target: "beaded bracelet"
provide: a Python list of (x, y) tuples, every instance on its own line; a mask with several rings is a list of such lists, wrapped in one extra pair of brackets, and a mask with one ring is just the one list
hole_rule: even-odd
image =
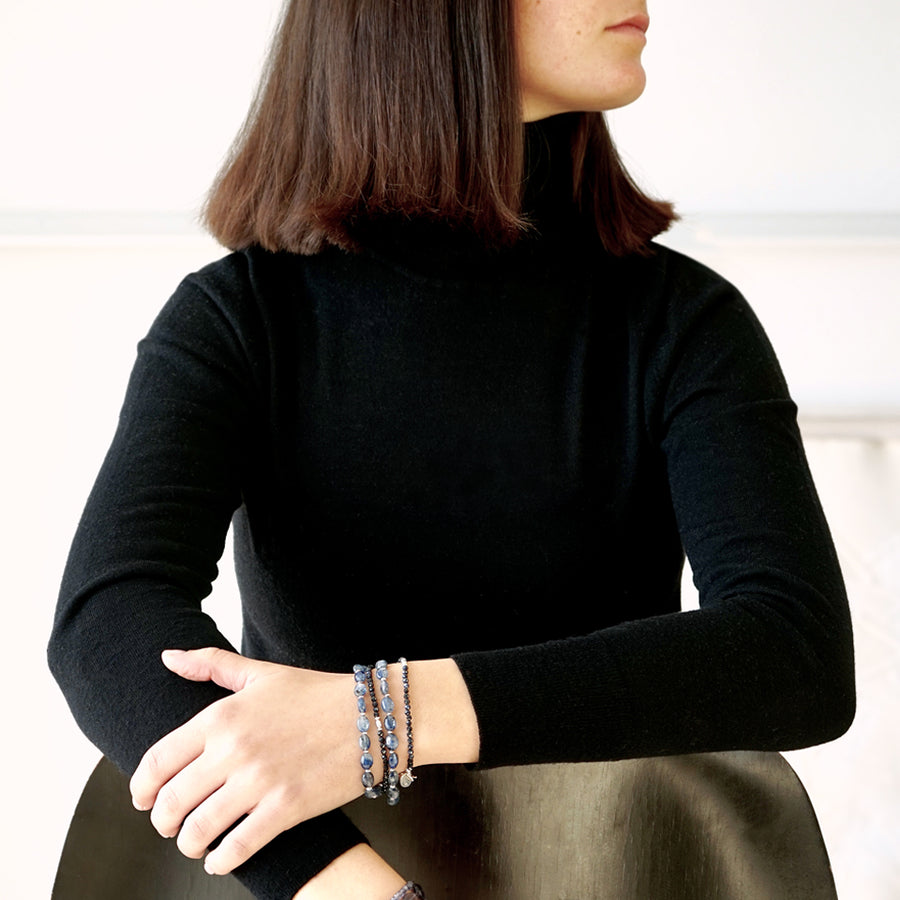
[[(389, 690), (387, 662), (382, 659), (376, 663), (374, 675), (370, 666), (357, 665), (353, 666), (354, 680), (354, 691), (357, 702), (357, 728), (359, 732), (359, 746), (361, 750), (362, 781), (365, 796), (372, 800), (384, 795), (390, 807), (398, 804), (400, 796), (400, 787), (407, 788), (416, 780), (413, 770), (414, 755), (412, 717), (409, 690), (409, 675), (407, 659), (400, 657), (401, 674), (407, 743), (407, 767), (402, 774), (398, 772), (399, 760), (399, 739), (396, 733), (397, 723), (394, 713), (395, 704)], [(372, 740), (369, 734), (370, 722), (366, 704), (367, 695), (371, 705), (377, 739), (383, 766), (383, 776), (380, 784), (376, 784), (373, 771), (374, 763)], [(375, 687), (376, 677), (382, 698), (379, 704)]]
[(355, 682), (354, 691), (357, 701), (358, 718), (356, 724), (360, 733), (359, 740), (359, 746), (362, 752), (360, 759), (362, 770), (362, 782), (366, 796), (370, 796), (374, 799), (379, 794), (370, 794), (375, 788), (375, 778), (371, 770), (374, 764), (374, 759), (370, 751), (371, 741), (369, 734), (370, 721), (366, 713), (367, 675), (367, 667), (360, 665), (354, 665), (354, 678)]
[(404, 788), (410, 787), (417, 778), (413, 773), (414, 757), (414, 751), (411, 708), (409, 693), (409, 679), (408, 662), (406, 658), (400, 657), (399, 661), (401, 668), (402, 687), (407, 741), (407, 766), (400, 778), (400, 785)]
[(417, 884), (409, 880), (390, 900), (425, 900), (425, 894), (423, 889)]
[(388, 805), (395, 806), (399, 801), (399, 777), (397, 771), (399, 760), (397, 752), (399, 741), (395, 732), (397, 723), (393, 714), (395, 705), (389, 691), (387, 662), (383, 659), (376, 662), (375, 675), (378, 680), (382, 698), (380, 706), (383, 713), (384, 745), (386, 752), (386, 765), (384, 769), (383, 789)]
[[(365, 674), (367, 688), (373, 711), (375, 727), (381, 755), (383, 773), (387, 773), (388, 762), (383, 723), (380, 715), (371, 668), (366, 665)], [(385, 786), (385, 776), (380, 784), (366, 790), (366, 796), (371, 799), (376, 799), (384, 794)]]

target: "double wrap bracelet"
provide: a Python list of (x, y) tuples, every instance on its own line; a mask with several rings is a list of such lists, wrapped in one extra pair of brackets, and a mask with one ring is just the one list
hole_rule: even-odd
[(389, 900), (425, 900), (425, 894), (423, 889), (416, 883), (409, 881)]
[[(387, 662), (382, 659), (372, 666), (354, 665), (354, 691), (357, 707), (357, 726), (361, 753), (362, 783), (366, 798), (375, 799), (384, 796), (389, 806), (395, 806), (400, 800), (400, 787), (407, 788), (416, 780), (413, 771), (413, 733), (409, 686), (408, 661), (401, 657), (399, 661), (401, 668), (402, 693), (407, 743), (407, 767), (402, 773), (398, 772), (400, 743), (397, 733), (397, 721), (394, 713), (396, 706), (390, 693)], [(375, 760), (373, 742), (369, 732), (372, 722), (368, 715), (367, 699), (371, 705), (376, 737), (382, 761), (382, 781), (377, 785), (373, 771)], [(376, 690), (376, 681), (381, 697), (380, 702)]]

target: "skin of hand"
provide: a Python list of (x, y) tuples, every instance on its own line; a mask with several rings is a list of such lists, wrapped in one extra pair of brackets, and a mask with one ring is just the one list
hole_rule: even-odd
[(206, 856), (205, 869), (212, 874), (226, 874), (287, 828), (349, 802), (362, 793), (352, 676), (319, 672), (252, 660), (216, 647), (193, 651), (165, 651), (162, 662), (174, 673), (189, 680), (212, 681), (235, 693), (219, 700), (161, 739), (145, 754), (130, 782), (133, 803), (138, 809), (151, 810), (151, 823), (164, 838), (178, 835), (178, 849), (190, 858), (202, 858), (211, 842), (243, 816), (247, 816)]
[[(163, 837), (177, 837), (178, 848), (188, 857), (200, 859), (215, 838), (246, 816), (205, 859), (205, 869), (212, 874), (227, 874), (288, 827), (348, 803), (362, 794), (353, 675), (326, 673), (252, 660), (218, 648), (163, 652), (163, 663), (174, 673), (191, 681), (213, 681), (235, 693), (211, 705), (149, 748), (130, 781), (134, 807), (151, 811), (151, 822)], [(410, 662), (411, 704), (415, 727), (416, 765), (476, 762), (479, 756), (478, 724), (464, 680), (452, 659)], [(339, 857), (296, 896), (300, 900), (347, 895), (362, 900), (370, 894), (352, 892), (362, 870), (372, 875), (365, 890), (394, 882), (398, 888), (405, 882), (369, 848), (362, 845)], [(400, 734), (401, 769), (406, 763), (405, 734)], [(399, 685), (399, 667), (391, 664), (389, 679)], [(375, 777), (380, 779), (380, 760), (376, 755)]]

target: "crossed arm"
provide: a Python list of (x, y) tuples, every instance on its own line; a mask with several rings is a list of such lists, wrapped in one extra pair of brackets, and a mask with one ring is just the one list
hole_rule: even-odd
[[(163, 837), (177, 837), (178, 848), (189, 858), (204, 858), (208, 873), (227, 875), (285, 829), (350, 802), (362, 793), (353, 696), (353, 676), (312, 671), (252, 660), (216, 647), (192, 651), (165, 651), (162, 661), (170, 671), (190, 681), (212, 681), (234, 693), (214, 703), (149, 748), (131, 779), (132, 798), (136, 808), (150, 812), (151, 823)], [(447, 659), (410, 662), (411, 699), (418, 765), (476, 762), (479, 740), (477, 720), (464, 682), (454, 661)], [(358, 900), (386, 900), (406, 882), (371, 847), (358, 844), (333, 862), (296, 893), (295, 900), (348, 897)], [(401, 736), (400, 760), (406, 757), (405, 734)], [(399, 683), (399, 674), (393, 665), (389, 677)], [(208, 852), (210, 845), (224, 833), (220, 844)]]

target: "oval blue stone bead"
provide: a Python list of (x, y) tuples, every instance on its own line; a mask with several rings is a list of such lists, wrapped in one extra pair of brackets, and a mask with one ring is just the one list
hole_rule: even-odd
[(398, 765), (399, 761), (397, 753), (391, 752), (388, 756), (388, 764), (391, 769), (396, 769)]
[(368, 692), (367, 687), (364, 683), (356, 683), (354, 687), (354, 692), (357, 697), (365, 697)]
[(359, 745), (361, 750), (366, 751), (370, 749), (371, 745), (371, 739), (367, 733), (362, 733), (359, 737)]
[(381, 795), (382, 791), (380, 786), (381, 785), (365, 789), (365, 796), (370, 799), (378, 799)]
[(372, 754), (368, 752), (364, 752), (360, 759), (360, 763), (363, 769), (368, 770), (372, 768), (374, 764), (374, 760)]
[(394, 711), (395, 705), (393, 700), (390, 696), (382, 697), (381, 703), (381, 707), (386, 713), (390, 713)]
[(396, 787), (399, 782), (399, 776), (398, 772), (394, 771), (389, 771), (387, 781), (388, 779), (388, 785), (392, 787)]
[(366, 700), (365, 696), (357, 696), (357, 702), (358, 712), (362, 713), (366, 712)]
[(369, 788), (373, 787), (375, 783), (375, 779), (373, 773), (369, 771), (365, 771), (362, 776), (362, 783), (364, 787)]
[(396, 734), (392, 733), (387, 733), (385, 740), (385, 744), (389, 750), (397, 750), (399, 746), (399, 740)]
[(364, 670), (356, 670), (354, 673), (355, 682), (360, 683), (366, 683), (366, 674)]
[(386, 799), (389, 806), (396, 806), (399, 802), (400, 797), (398, 788), (389, 788), (388, 790)]
[(360, 715), (356, 721), (357, 727), (360, 732), (367, 732), (370, 726), (370, 722), (368, 716), (364, 715)]
[(382, 678), (379, 683), (380, 690), (383, 695), (386, 695), (390, 693), (389, 685), (386, 678)]
[(392, 731), (396, 730), (397, 725), (396, 718), (391, 715), (387, 715), (384, 720), (384, 726), (386, 730)]

